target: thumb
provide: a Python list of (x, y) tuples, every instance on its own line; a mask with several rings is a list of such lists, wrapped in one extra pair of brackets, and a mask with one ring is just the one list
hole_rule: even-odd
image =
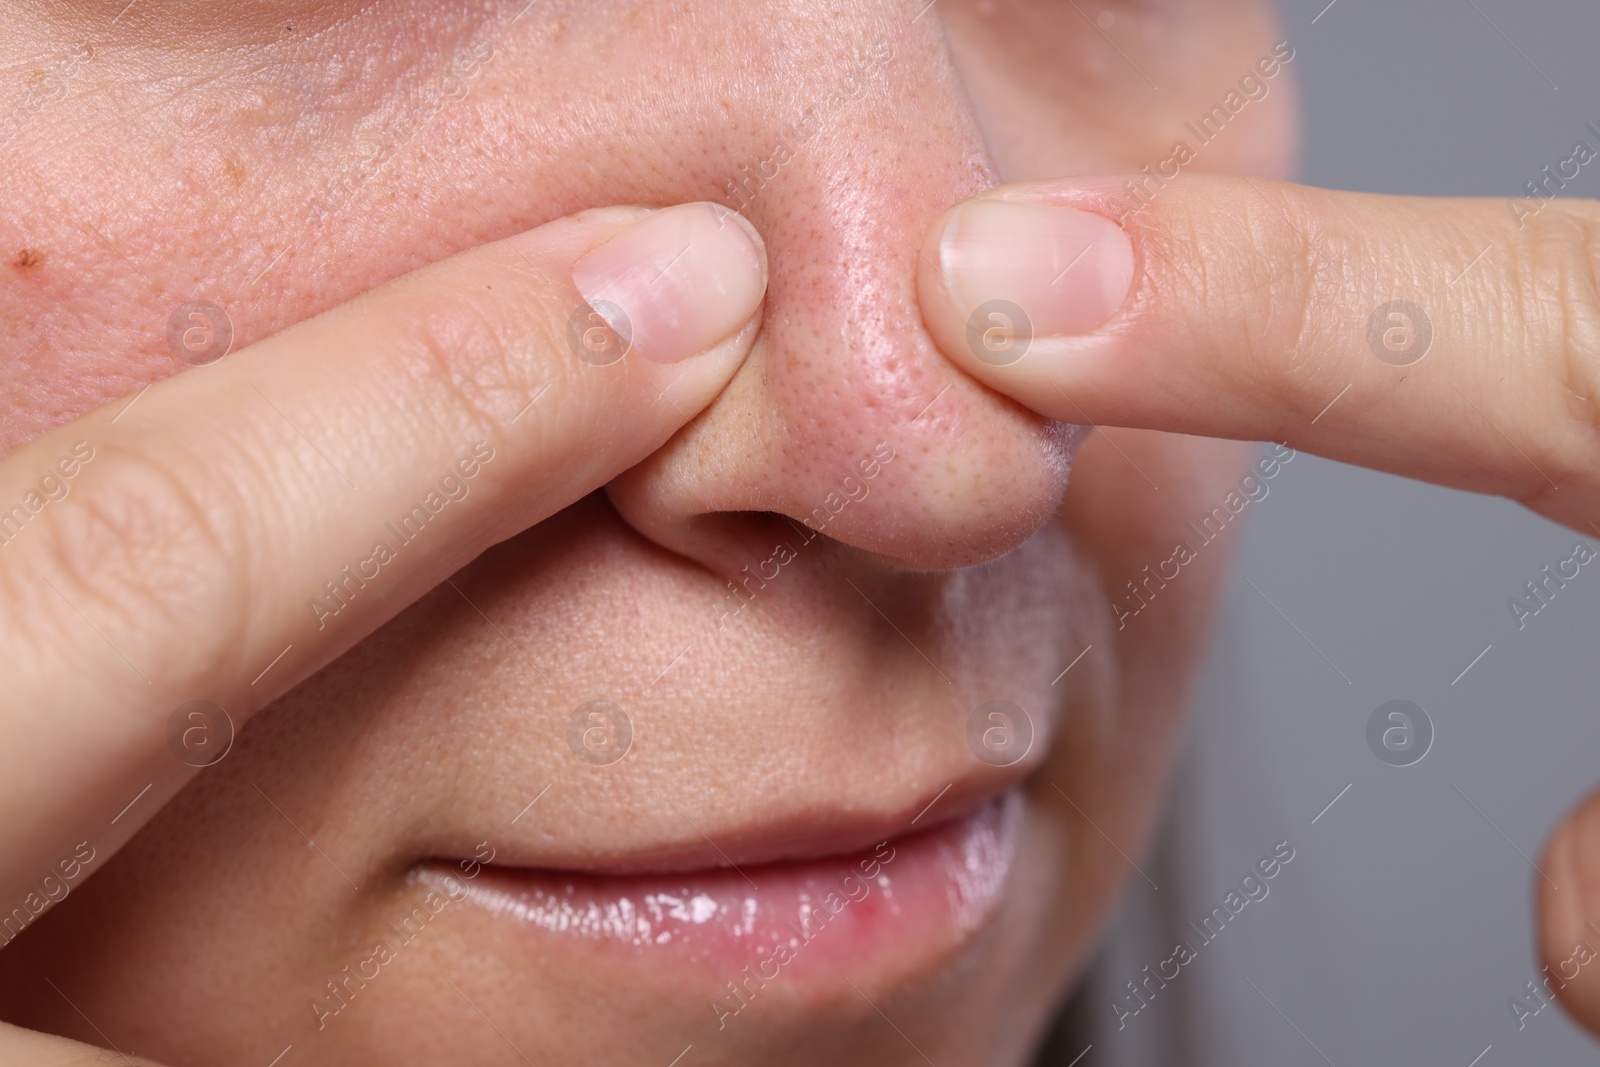
[(1248, 178), (1195, 175), (1168, 182), (1146, 175), (1141, 187), (1106, 179), (1073, 179), (1007, 187), (966, 202), (937, 220), (927, 236), (918, 287), (925, 319), (944, 353), (977, 378), (1042, 414), (1072, 422), (1130, 426), (1208, 436), (1278, 441), (1328, 457), (1469, 490), (1502, 494), (1585, 532), (1600, 518), (1600, 455), (1595, 398), (1600, 373), (1599, 206), (1589, 201), (1428, 199), (1343, 193)]
[(1600, 791), (1591, 794), (1568, 815), (1547, 846), (1535, 885), (1540, 923), (1539, 936), (1540, 971), (1520, 995), (1509, 1003), (1520, 1029), (1553, 997), (1573, 1018), (1592, 1033), (1600, 1035), (1600, 966), (1589, 966), (1600, 959), (1600, 843)]

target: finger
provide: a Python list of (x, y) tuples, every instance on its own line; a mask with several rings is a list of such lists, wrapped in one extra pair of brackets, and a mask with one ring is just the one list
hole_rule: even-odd
[[(218, 704), (234, 724), (331, 660), (488, 547), (569, 505), (657, 449), (723, 387), (750, 346), (765, 285), (765, 256), (755, 231), (736, 216), (707, 204), (661, 210), (613, 209), (583, 214), (430, 266), (216, 363), (158, 383), (144, 394), (49, 433), (0, 463), (0, 509), (18, 501), (0, 551), (0, 678), (0, 889), (0, 910), (21, 899), (49, 902), (39, 880), (96, 864), (202, 761), (223, 750), (225, 725), (179, 708), (194, 699)], [(214, 745), (196, 760), (185, 739)]]
[(1062, 419), (1284, 443), (1326, 456), (1457, 487), (1506, 495), (1581, 530), (1600, 517), (1595, 398), (1600, 357), (1600, 304), (1596, 292), (1600, 211), (1591, 201), (1551, 202), (1535, 213), (1523, 202), (1385, 197), (1334, 192), (1246, 178), (1187, 175), (1161, 185), (1152, 173), (1138, 186), (1101, 179), (1046, 182), (1000, 189), (955, 208), (929, 230), (918, 284), (925, 317), (944, 352), (976, 377), (1039, 412)]
[(141, 1058), (131, 1058), (115, 1051), (98, 1048), (64, 1038), (28, 1030), (7, 1024), (0, 1024), (0, 1061), (32, 1067), (160, 1067), (151, 1061)]
[(1521, 1031), (1554, 1000), (1590, 1032), (1600, 1035), (1600, 792), (1595, 792), (1570, 813), (1547, 846), (1537, 882), (1539, 905), (1540, 972), (1507, 1004)]

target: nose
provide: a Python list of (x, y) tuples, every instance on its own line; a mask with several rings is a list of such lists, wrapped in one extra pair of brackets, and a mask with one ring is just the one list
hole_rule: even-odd
[(621, 516), (649, 538), (722, 574), (771, 559), (776, 532), (789, 547), (818, 535), (914, 569), (971, 565), (1003, 554), (1030, 536), (1053, 513), (1065, 485), (1073, 436), (981, 386), (940, 355), (923, 326), (915, 294), (916, 265), (924, 230), (939, 212), (996, 181), (995, 172), (932, 16), (914, 22), (902, 4), (856, 4), (849, 31), (784, 60), (784, 71), (767, 75), (788, 89), (759, 110), (775, 117), (724, 151), (719, 198), (754, 224), (767, 244), (770, 275), (762, 329), (749, 360), (722, 395), (665, 448), (608, 488)]

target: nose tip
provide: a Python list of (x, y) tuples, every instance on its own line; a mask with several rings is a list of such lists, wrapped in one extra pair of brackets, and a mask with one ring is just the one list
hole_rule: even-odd
[[(612, 501), (624, 518), (651, 540), (724, 574), (771, 555), (772, 516), (799, 537), (807, 530), (903, 566), (926, 570), (971, 565), (999, 556), (1027, 539), (1052, 514), (1064, 490), (1075, 434), (1027, 411), (969, 378), (937, 350), (924, 326), (916, 295), (917, 263), (925, 230), (944, 209), (995, 182), (995, 172), (968, 109), (951, 78), (931, 77), (928, 84), (895, 84), (895, 99), (916, 104), (883, 109), (871, 124), (839, 122), (785, 153), (785, 165), (759, 186), (747, 181), (733, 200), (767, 243), (770, 273), (762, 329), (750, 357), (721, 396), (666, 447), (609, 487)], [(937, 70), (937, 63), (918, 61), (915, 70)], [(740, 160), (728, 160), (727, 173), (740, 173)]]

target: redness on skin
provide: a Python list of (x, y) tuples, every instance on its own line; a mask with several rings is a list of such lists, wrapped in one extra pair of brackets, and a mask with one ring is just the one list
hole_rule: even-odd
[(859, 853), (812, 860), (641, 876), (603, 876), (487, 866), (475, 880), (463, 883), (442, 866), (419, 870), (416, 881), (538, 931), (621, 950), (711, 967), (713, 975), (750, 966), (770, 978), (776, 968), (829, 977), (844, 967), (958, 942), (984, 922), (1003, 891), (1010, 868), (1021, 799), (1014, 791), (943, 825), (886, 841)]

